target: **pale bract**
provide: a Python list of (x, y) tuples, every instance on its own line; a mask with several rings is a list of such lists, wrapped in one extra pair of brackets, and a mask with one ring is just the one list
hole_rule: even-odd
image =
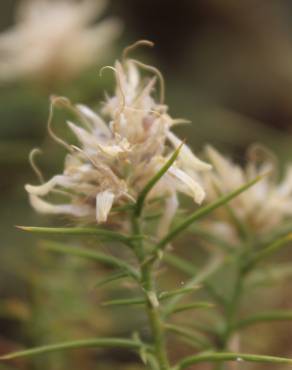
[(16, 80), (20, 78), (46, 81), (50, 82), (67, 80), (76, 76), (91, 65), (104, 62), (104, 56), (108, 53), (113, 41), (121, 32), (121, 23), (116, 19), (105, 19), (96, 24), (95, 20), (102, 14), (106, 4), (106, 0), (82, 0), (78, 1), (72, 0), (22, 0), (17, 8), (16, 21), (14, 26), (0, 34), (0, 81)]
[[(207, 200), (211, 202), (218, 198), (219, 194), (225, 194), (235, 190), (260, 175), (264, 175), (262, 179), (256, 184), (234, 199), (228, 204), (237, 219), (247, 225), (253, 233), (260, 234), (273, 229), (280, 225), (284, 220), (292, 215), (292, 166), (288, 167), (282, 180), (278, 181), (275, 175), (275, 164), (272, 160), (268, 158), (257, 161), (251, 157), (244, 168), (221, 154), (212, 147), (207, 147), (206, 151), (208, 159), (213, 167), (213, 171), (206, 173), (202, 176), (203, 184), (207, 194)], [(219, 233), (230, 237), (233, 227), (229, 212), (225, 207), (217, 210), (213, 213), (212, 221), (208, 221), (211, 228)]]
[[(192, 198), (195, 203), (200, 204), (206, 195), (198, 180), (198, 173), (210, 170), (210, 165), (198, 159), (182, 141), (171, 132), (172, 126), (178, 122), (169, 116), (167, 106), (162, 102), (157, 103), (154, 96), (157, 80), (146, 72), (146, 77), (142, 79), (140, 69), (134, 60), (127, 60), (122, 63), (116, 62), (114, 69), (117, 85), (114, 96), (108, 97), (99, 114), (84, 105), (71, 106), (77, 113), (79, 124), (68, 121), (68, 128), (75, 134), (79, 146), (65, 145), (70, 151), (66, 158), (63, 173), (40, 185), (25, 185), (32, 205), (40, 213), (65, 214), (77, 217), (83, 222), (95, 222), (100, 223), (117, 221), (115, 208), (135, 203), (140, 192), (168, 160), (177, 148), (182, 145), (177, 159), (148, 194), (145, 205), (146, 210), (154, 200), (160, 198), (159, 206), (163, 213), (157, 231), (160, 236), (167, 231), (178, 207), (177, 193), (182, 193)], [(52, 202), (50, 196), (66, 197), (66, 202)], [(59, 100), (65, 98), (55, 98), (55, 104)]]

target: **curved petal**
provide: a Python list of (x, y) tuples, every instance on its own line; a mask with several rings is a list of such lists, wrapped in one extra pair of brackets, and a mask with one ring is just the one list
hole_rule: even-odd
[(71, 215), (77, 217), (83, 217), (87, 216), (91, 214), (91, 209), (87, 206), (86, 205), (80, 206), (69, 204), (57, 204), (55, 205), (43, 200), (37, 196), (29, 193), (29, 197), (31, 205), (37, 212), (45, 214), (64, 214)]
[[(194, 170), (204, 171), (211, 170), (212, 166), (196, 157), (191, 150), (186, 144), (183, 144), (178, 157), (180, 161), (181, 161), (183, 166), (190, 168)], [(166, 136), (176, 149), (177, 148), (181, 145), (182, 142), (176, 135), (169, 131)]]
[(168, 172), (169, 172), (176, 181), (175, 185), (176, 185), (178, 191), (179, 191), (193, 197), (194, 201), (198, 204), (201, 204), (205, 197), (205, 192), (200, 184), (185, 172), (180, 169), (175, 167), (171, 167)]
[(62, 187), (71, 187), (73, 184), (70, 178), (66, 176), (62, 175), (57, 175), (45, 183), (37, 186), (31, 185), (29, 184), (25, 185), (25, 189), (28, 193), (40, 196), (43, 196), (49, 193), (54, 187), (58, 185)]
[(171, 224), (175, 215), (179, 205), (176, 193), (174, 192), (173, 194), (166, 199), (166, 206), (164, 210), (163, 214), (159, 222), (157, 233), (158, 238), (161, 238), (166, 235), (169, 230)]

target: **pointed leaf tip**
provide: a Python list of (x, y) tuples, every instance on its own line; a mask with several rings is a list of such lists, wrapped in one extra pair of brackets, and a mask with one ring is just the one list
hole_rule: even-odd
[(29, 231), (30, 227), (18, 225), (15, 225), (14, 227), (20, 230), (25, 231)]
[(151, 190), (161, 178), (168, 170), (170, 168), (177, 158), (181, 149), (184, 144), (183, 140), (178, 147), (175, 150), (171, 156), (168, 160), (161, 168), (150, 180), (145, 186), (142, 190), (139, 195), (136, 203), (135, 212), (136, 216), (140, 216), (142, 211), (144, 202), (148, 194)]
[(117, 338), (91, 338), (85, 339), (52, 344), (19, 351), (0, 356), (0, 361), (15, 359), (17, 358), (30, 357), (47, 353), (84, 348), (126, 348), (139, 349), (142, 345), (141, 343), (131, 339)]

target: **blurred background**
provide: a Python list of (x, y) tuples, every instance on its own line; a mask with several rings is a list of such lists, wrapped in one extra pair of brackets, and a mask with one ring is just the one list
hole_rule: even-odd
[[(156, 42), (153, 50), (142, 49), (136, 52), (137, 56), (159, 68), (165, 76), (167, 101), (172, 116), (190, 119), (193, 123), (180, 128), (180, 133), (198, 154), (208, 142), (242, 162), (248, 144), (260, 142), (272, 149), (284, 164), (291, 160), (292, 98), (292, 2), (287, 0), (187, 0), (173, 1), (161, 0), (87, 1), (87, 5), (76, 0), (0, 1), (0, 195), (1, 199), (0, 216), (0, 352), (4, 353), (26, 346), (74, 338), (115, 333), (126, 334), (142, 322), (138, 312), (127, 323), (119, 318), (126, 317), (125, 312), (114, 311), (115, 322), (107, 311), (98, 307), (104, 291), (95, 289), (95, 283), (103, 271), (96, 271), (96, 266), (48, 255), (36, 247), (36, 239), (22, 234), (13, 225), (45, 225), (53, 221), (36, 215), (30, 208), (23, 186), (28, 182), (34, 182), (35, 178), (28, 163), (28, 154), (32, 147), (41, 146), (44, 152), (39, 162), (47, 178), (61, 168), (64, 153), (47, 138), (46, 127), (50, 95), (65, 95), (75, 102), (80, 102), (99, 107), (105, 90), (112, 92), (113, 80), (109, 71), (99, 78), (99, 70), (104, 65), (112, 65), (125, 46), (139, 39), (148, 39)], [(68, 368), (97, 369), (139, 369), (136, 357), (124, 351), (88, 352), (80, 351), (69, 355), (51, 355), (41, 359), (20, 361), (10, 364), (0, 364), (0, 369), (26, 369), (59, 370)], [(250, 334), (246, 349), (277, 355), (292, 355), (291, 324), (273, 324), (273, 331), (263, 326), (259, 327), (260, 340)], [(282, 285), (280, 289), (267, 291), (263, 300), (285, 308), (292, 304), (288, 286)], [(55, 125), (62, 131), (63, 115), (57, 112)], [(258, 369), (264, 367), (240, 364), (240, 369)], [(173, 356), (178, 356), (186, 351), (182, 345)]]

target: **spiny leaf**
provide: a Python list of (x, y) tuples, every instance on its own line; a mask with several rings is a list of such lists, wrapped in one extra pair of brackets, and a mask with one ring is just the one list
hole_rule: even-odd
[(145, 186), (140, 193), (137, 200), (136, 205), (135, 214), (138, 218), (140, 216), (142, 211), (144, 202), (148, 194), (151, 190), (172, 165), (178, 156), (180, 151), (183, 144), (182, 142), (181, 145), (177, 148), (169, 159), (162, 167), (151, 179)]
[(124, 244), (132, 246), (132, 240), (139, 239), (143, 236), (138, 236), (130, 237), (119, 233), (114, 231), (104, 229), (94, 228), (86, 228), (74, 227), (70, 228), (56, 227), (37, 227), (21, 226), (17, 226), (20, 230), (41, 234), (63, 235), (74, 236), (88, 236), (90, 235), (98, 237), (102, 240), (117, 241), (123, 242)]
[(252, 315), (248, 317), (244, 318), (236, 323), (234, 325), (236, 329), (238, 328), (242, 328), (255, 324), (262, 322), (278, 321), (291, 320), (292, 320), (292, 310), (273, 310), (275, 311), (264, 312), (257, 314)]
[(292, 233), (289, 233), (289, 234), (282, 237), (278, 239), (269, 245), (258, 252), (253, 256), (249, 262), (246, 267), (246, 270), (250, 270), (252, 267), (263, 259), (267, 257), (281, 249), (284, 245), (291, 241), (292, 241)]
[[(116, 299), (108, 301), (102, 303), (102, 306), (118, 306), (133, 305), (146, 304), (148, 300), (142, 297), (137, 298)], [(194, 291), (200, 288), (200, 286), (196, 285), (198, 286), (195, 286), (184, 288), (179, 289), (160, 293), (157, 298), (160, 301), (176, 296), (186, 294)]]
[(264, 363), (285, 364), (292, 365), (292, 359), (271, 356), (259, 355), (248, 354), (236, 353), (226, 353), (222, 352), (216, 353), (211, 352), (203, 353), (185, 358), (176, 366), (175, 366), (173, 370), (182, 370), (187, 368), (194, 364), (205, 362), (215, 362), (234, 361), (241, 362), (245, 361), (249, 362)]
[(62, 351), (67, 350), (85, 348), (106, 348), (111, 347), (126, 348), (130, 348), (137, 349), (141, 347), (141, 343), (134, 340), (118, 338), (91, 338), (89, 339), (71, 341), (42, 346), (29, 349), (21, 351), (14, 352), (0, 357), (0, 360), (7, 360), (24, 357), (29, 357), (41, 354), (52, 352)]
[(195, 235), (200, 237), (204, 240), (213, 244), (219, 247), (224, 251), (229, 253), (234, 251), (235, 247), (230, 244), (223, 239), (219, 237), (214, 235), (210, 232), (203, 229), (205, 228), (200, 225), (192, 225), (190, 231), (195, 233)]
[(263, 268), (258, 268), (252, 271), (250, 275), (248, 275), (246, 281), (249, 288), (254, 288), (258, 286), (266, 286), (277, 282), (281, 282), (284, 279), (291, 277), (292, 273), (292, 263), (283, 263), (273, 266), (266, 266)]
[(205, 336), (201, 334), (189, 329), (190, 328), (184, 328), (184, 327), (172, 324), (165, 324), (165, 328), (169, 331), (170, 331), (186, 339), (192, 343), (195, 347), (200, 349), (204, 349), (212, 347), (211, 343), (208, 340)]
[[(221, 297), (217, 295), (217, 294), (213, 289), (211, 285), (209, 285), (207, 279), (215, 273), (222, 265), (222, 261), (221, 256), (218, 258), (212, 258), (208, 264), (198, 273), (196, 274), (190, 279), (185, 283), (185, 288), (186, 288), (198, 285), (203, 284), (211, 296), (217, 301), (222, 304)], [(169, 315), (172, 311), (177, 305), (181, 297), (179, 295), (171, 298), (164, 309), (164, 314), (165, 316)], [(191, 275), (193, 274), (188, 274)]]
[(169, 291), (161, 292), (158, 296), (159, 299), (161, 300), (169, 298), (180, 295), (191, 293), (201, 288), (201, 285), (192, 285), (194, 286), (184, 287)]
[(257, 177), (234, 191), (233, 191), (226, 195), (222, 196), (214, 202), (205, 206), (194, 212), (194, 213), (187, 217), (179, 224), (170, 231), (156, 246), (153, 251), (154, 254), (157, 254), (159, 250), (165, 249), (166, 245), (179, 235), (183, 231), (188, 228), (191, 224), (200, 219), (206, 216), (216, 209), (225, 204), (260, 181), (264, 177), (263, 175)]
[(164, 261), (168, 264), (189, 275), (193, 276), (197, 274), (198, 270), (191, 262), (171, 253), (164, 253), (163, 258)]
[(103, 302), (101, 305), (105, 307), (108, 306), (129, 306), (142, 304), (146, 303), (146, 300), (143, 298), (130, 298), (128, 299), (117, 299)]
[(198, 309), (203, 309), (214, 308), (215, 306), (215, 305), (209, 302), (195, 302), (193, 303), (186, 304), (182, 305), (179, 305), (173, 308), (170, 313), (172, 314), (182, 312), (187, 310)]
[(105, 285), (112, 282), (123, 279), (129, 276), (128, 274), (122, 271), (120, 271), (115, 273), (114, 273), (107, 276), (98, 280), (95, 285), (94, 288), (97, 288)]
[(106, 254), (90, 250), (91, 249), (70, 246), (66, 246), (60, 243), (48, 241), (42, 241), (41, 246), (48, 250), (64, 254), (71, 255), (99, 262), (103, 264), (108, 266), (121, 268), (128, 273), (128, 274), (136, 279), (139, 279), (140, 275), (134, 268), (122, 260)]

